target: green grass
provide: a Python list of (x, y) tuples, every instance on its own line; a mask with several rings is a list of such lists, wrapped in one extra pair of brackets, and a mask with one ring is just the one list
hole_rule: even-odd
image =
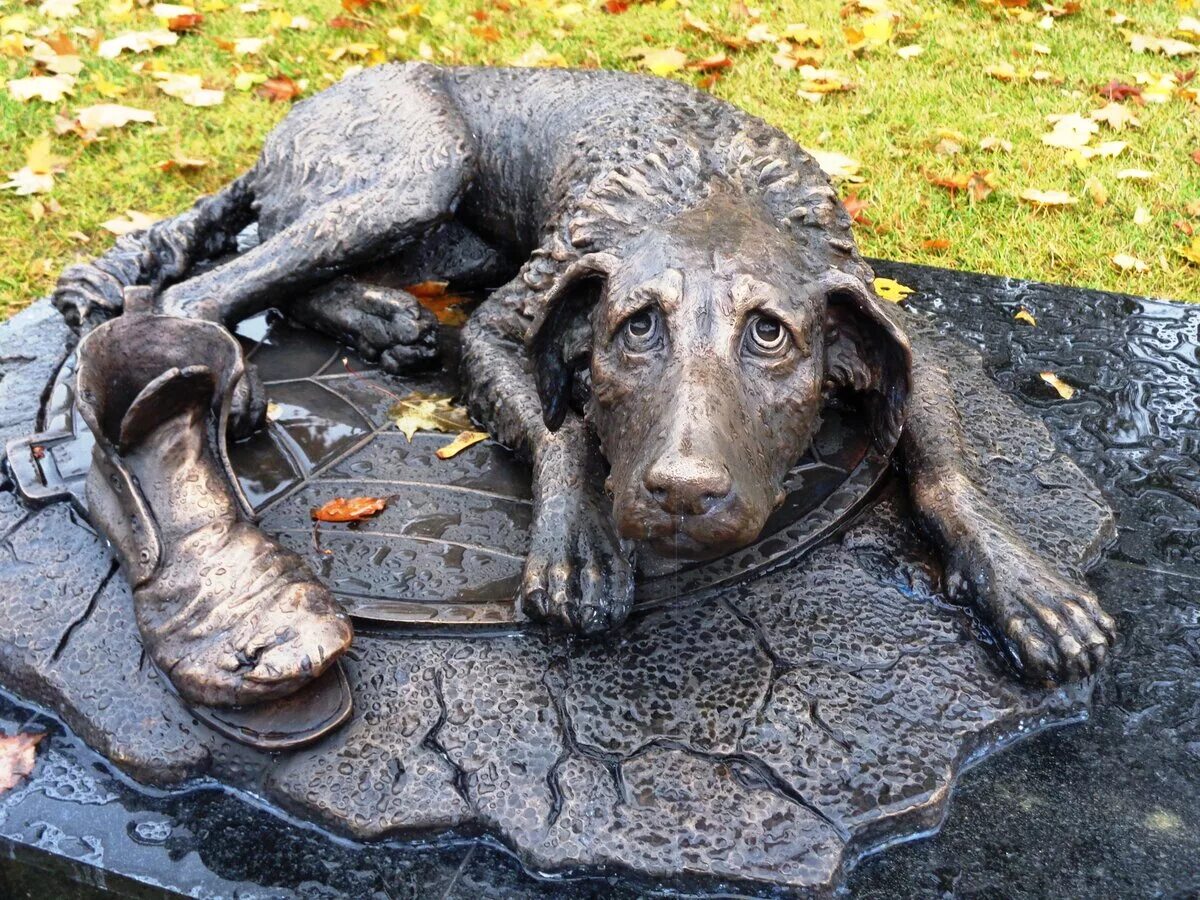
[[(775, 66), (770, 43), (730, 53), (733, 63), (711, 90), (786, 130), (805, 146), (842, 152), (861, 161), (862, 184), (840, 186), (870, 202), (856, 237), (868, 255), (1196, 301), (1199, 269), (1174, 252), (1191, 241), (1179, 230), (1186, 202), (1200, 200), (1200, 167), (1189, 155), (1200, 147), (1200, 105), (1184, 95), (1134, 109), (1144, 127), (1117, 135), (1104, 127), (1096, 140), (1122, 139), (1130, 145), (1120, 157), (1081, 164), (1066, 151), (1042, 144), (1050, 113), (1087, 113), (1104, 104), (1094, 88), (1115, 79), (1131, 83), (1138, 72), (1161, 74), (1186, 68), (1189, 60), (1134, 53), (1099, 1), (1087, 0), (1081, 13), (1054, 20), (1049, 30), (976, 2), (891, 3), (902, 18), (892, 42), (855, 57), (848, 49), (841, 26), (861, 20), (859, 12), (843, 19), (831, 0), (760, 1), (763, 22), (780, 32), (789, 23), (806, 23), (825, 36), (824, 66), (844, 72), (857, 88), (813, 104), (797, 96), (798, 75)], [(19, 170), (29, 143), (53, 131), (55, 115), (106, 101), (154, 110), (159, 122), (106, 132), (103, 140), (86, 145), (73, 134), (54, 138), (54, 152), (69, 161), (50, 196), (62, 209), (35, 222), (30, 198), (0, 192), (0, 311), (8, 316), (49, 290), (62, 266), (100, 253), (114, 240), (99, 224), (130, 209), (169, 216), (251, 164), (265, 134), (289, 108), (233, 88), (239, 69), (307, 79), (310, 95), (338, 78), (355, 59), (328, 60), (329, 51), (358, 42), (378, 45), (378, 58), (411, 59), (425, 53), (438, 62), (507, 64), (537, 42), (570, 64), (636, 69), (631, 52), (642, 46), (674, 47), (697, 59), (723, 50), (715, 38), (683, 29), (679, 1), (637, 4), (614, 16), (597, 0), (575, 3), (510, 0), (506, 12), (492, 0), (429, 0), (416, 16), (402, 0), (369, 6), (354, 14), (368, 24), (361, 30), (333, 29), (328, 20), (345, 13), (336, 2), (262, 3), (313, 20), (312, 31), (272, 30), (268, 12), (245, 14), (233, 3), (198, 3), (206, 18), (199, 31), (151, 54), (103, 60), (77, 36), (85, 66), (73, 97), (60, 104), (19, 103), (0, 88), (0, 172)], [(83, 0), (79, 16), (57, 24), (10, 0), (0, 5), (0, 17), (20, 11), (38, 24), (95, 28), (105, 36), (159, 27), (150, 10), (137, 7), (125, 20), (115, 20), (107, 0)], [(165, 70), (203, 73), (208, 85), (229, 91), (220, 107), (195, 109), (158, 91), (149, 74), (133, 71), (134, 63), (151, 61)], [(1166, 36), (1188, 11), (1172, 1), (1121, 4), (1137, 32)], [(929, 182), (925, 173), (949, 177), (987, 169), (997, 188), (989, 198), (973, 204)], [(729, 3), (695, 0), (686, 8), (724, 32), (743, 35), (751, 23), (734, 15)], [(1061, 209), (1036, 209), (1016, 198), (1026, 188), (1070, 191), (1080, 203)], [(984, 70), (1001, 62), (1052, 73), (1053, 81), (1001, 83)], [(256, 57), (237, 58), (212, 39), (271, 35), (271, 43)], [(7, 80), (30, 74), (34, 61), (13, 51), (10, 37), (0, 70)], [(192, 173), (162, 172), (156, 164), (180, 156), (206, 158), (212, 164)], [(935, 151), (941, 128), (963, 135), (962, 152), (948, 157)], [(1110, 260), (1118, 252), (1134, 255), (1149, 265), (1145, 272), (1120, 272)], [(1012, 141), (1012, 153), (984, 152), (977, 145), (988, 134)], [(96, 90), (100, 77), (128, 89), (117, 101), (108, 101)], [(1128, 167), (1152, 170), (1150, 182), (1118, 180), (1115, 173)], [(921, 56), (903, 60), (894, 49), (914, 42), (924, 47)], [(1108, 203), (1096, 206), (1088, 181), (1103, 185)], [(1138, 206), (1150, 212), (1148, 225), (1133, 223)], [(698, 82), (700, 74), (683, 70), (672, 76)], [(1049, 56), (1032, 53), (1034, 43), (1051, 48)]]

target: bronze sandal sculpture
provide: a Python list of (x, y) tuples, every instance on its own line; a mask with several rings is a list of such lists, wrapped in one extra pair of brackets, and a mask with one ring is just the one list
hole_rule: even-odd
[[(403, 273), (440, 258), (446, 275), (466, 286), (490, 286), (508, 277), (472, 316), (464, 331), (464, 369), (472, 412), (499, 440), (523, 453), (534, 467), (534, 526), (520, 596), (527, 615), (590, 635), (618, 626), (631, 609), (634, 543), (680, 559), (717, 556), (752, 541), (782, 496), (780, 480), (811, 439), (829, 398), (852, 395), (870, 411), (880, 444), (900, 443), (916, 514), (945, 557), (948, 592), (973, 601), (1024, 678), (1039, 684), (1086, 678), (1102, 663), (1114, 635), (1114, 625), (1085, 586), (1069, 583), (1029, 549), (973, 482), (951, 392), (941, 371), (910, 353), (902, 314), (874, 296), (871, 272), (854, 247), (848, 216), (816, 163), (786, 135), (727, 104), (675, 82), (607, 72), (447, 69), (420, 64), (374, 67), (301, 104), (268, 139), (259, 164), (220, 193), (64, 274), (54, 301), (72, 323), (86, 329), (121, 311), (126, 287), (146, 286), (159, 312), (229, 324), (272, 305), (347, 342), (391, 371), (429, 362), (436, 352), (427, 316), (405, 292), (374, 287), (363, 273), (373, 266)], [(252, 223), (260, 243), (223, 262)], [(228, 675), (214, 668), (206, 677), (220, 684)]]

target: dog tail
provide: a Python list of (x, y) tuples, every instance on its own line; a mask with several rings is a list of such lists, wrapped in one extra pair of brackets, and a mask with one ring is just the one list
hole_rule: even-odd
[(125, 288), (144, 287), (155, 293), (186, 276), (196, 264), (237, 250), (237, 235), (254, 220), (252, 177), (251, 171), (238, 178), (216, 194), (202, 198), (189, 210), (175, 217), (157, 222), (145, 230), (120, 237), (110, 250), (95, 260), (69, 267), (61, 274), (51, 301), (74, 330), (86, 331), (121, 312), (125, 302)]

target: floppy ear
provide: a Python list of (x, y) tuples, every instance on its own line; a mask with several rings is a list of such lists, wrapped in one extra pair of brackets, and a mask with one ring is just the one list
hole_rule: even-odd
[(859, 279), (837, 272), (826, 280), (827, 301), (825, 354), (826, 358), (826, 378), (836, 388), (863, 394), (875, 439), (881, 447), (890, 450), (898, 441), (904, 422), (904, 411), (911, 385), (911, 350), (908, 339), (886, 310), (883, 302)]
[(593, 253), (584, 256), (567, 267), (551, 284), (540, 298), (540, 307), (529, 330), (527, 344), (533, 364), (536, 384), (546, 426), (552, 431), (557, 430), (565, 419), (572, 391), (573, 373), (590, 348), (590, 327), (588, 315), (604, 290), (608, 276), (616, 269), (617, 258), (608, 253)]

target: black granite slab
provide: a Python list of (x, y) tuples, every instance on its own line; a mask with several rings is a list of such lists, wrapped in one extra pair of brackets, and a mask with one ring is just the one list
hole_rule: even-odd
[[(1115, 552), (1091, 578), (1107, 607), (1118, 614), (1125, 640), (1098, 687), (1092, 721), (1036, 736), (980, 766), (961, 781), (946, 827), (937, 838), (887, 850), (861, 864), (848, 881), (851, 892), (866, 896), (1187, 894), (1200, 888), (1196, 823), (1200, 787), (1194, 774), (1200, 750), (1200, 619), (1196, 603), (1198, 506), (1197, 343), (1200, 309), (913, 267), (879, 264), (880, 272), (919, 289), (909, 304), (935, 325), (979, 345), (998, 384), (1023, 406), (1043, 416), (1059, 440), (1101, 485), (1119, 516), (1120, 538)], [(33, 780), (0, 800), (0, 833), (14, 857), (0, 868), (0, 896), (92, 896), (90, 885), (137, 897), (169, 890), (201, 896), (635, 896), (648, 890), (607, 879), (536, 881), (492, 842), (445, 836), (430, 845), (354, 845), (259, 809), (253, 797), (198, 787), (182, 795), (149, 792), (126, 781), (45, 715), (5, 703), (5, 727), (46, 727), (54, 733)], [(1052, 396), (1036, 374), (1050, 368), (1082, 389), (1070, 403)], [(34, 384), (38, 347), (9, 369)], [(1038, 316), (1036, 330), (1011, 319), (1019, 306)], [(18, 418), (0, 408), (0, 430)]]

